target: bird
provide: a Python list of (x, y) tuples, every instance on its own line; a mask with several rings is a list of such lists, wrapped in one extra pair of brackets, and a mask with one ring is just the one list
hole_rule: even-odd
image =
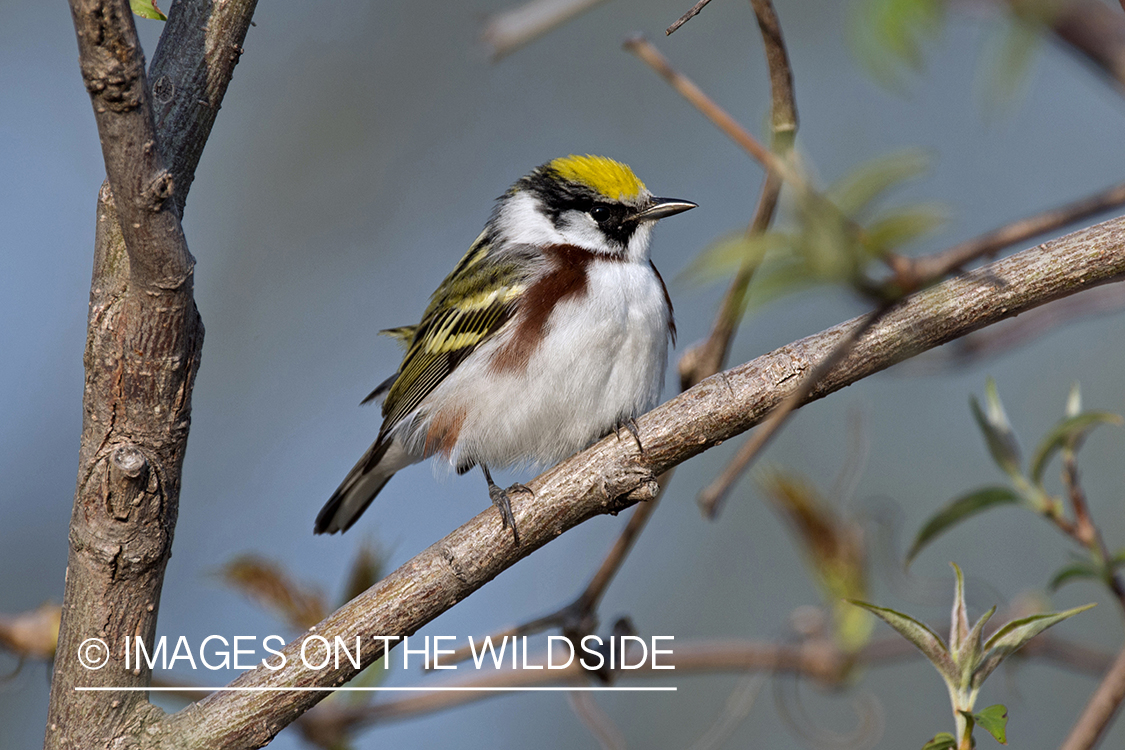
[(342, 481), (315, 519), (315, 534), (344, 532), (352, 526), (395, 473), (427, 458), (438, 457), (462, 475), (479, 465), (488, 484), (489, 496), (518, 547), (520, 540), (509, 497), (512, 491), (532, 492), (518, 482), (505, 490), (494, 484), (490, 469), (555, 463), (614, 431), (626, 426), (640, 445), (634, 419), (657, 405), (664, 381), (669, 343), (676, 335), (671, 298), (648, 252), (655, 222), (698, 206), (691, 201), (655, 197), (627, 165), (605, 157), (586, 154), (556, 158), (522, 176), (497, 200), (486, 225), (459, 263), (434, 292), (419, 324), (381, 331), (406, 347), (399, 370), (371, 392), (362, 403), (382, 400), (382, 425), (374, 442)]

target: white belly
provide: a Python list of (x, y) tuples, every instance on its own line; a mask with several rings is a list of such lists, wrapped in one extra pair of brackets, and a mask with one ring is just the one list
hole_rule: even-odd
[(475, 462), (498, 468), (515, 463), (549, 463), (561, 460), (609, 432), (617, 425), (656, 406), (663, 386), (667, 356), (669, 312), (662, 287), (647, 264), (597, 261), (589, 266), (586, 294), (562, 301), (552, 312), (545, 329), (545, 340), (532, 352), (526, 371), (496, 373), (489, 368), (492, 352), (503, 343), (502, 335), (484, 344), (443, 381), (423, 405), (415, 427), (428, 423), (426, 404), (456, 404), (466, 415), (448, 461), (455, 467)]

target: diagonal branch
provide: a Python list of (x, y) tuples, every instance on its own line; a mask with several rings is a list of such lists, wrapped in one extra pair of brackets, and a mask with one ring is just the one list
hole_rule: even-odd
[(1125, 698), (1125, 648), (1117, 656), (1069, 734), (1060, 747), (1060, 750), (1087, 750), (1094, 747), (1110, 725)]
[[(418, 555), (315, 627), (315, 634), (325, 638), (362, 639), (362, 666), (383, 655), (383, 642), (372, 636), (409, 636), (530, 553), (593, 516), (619, 511), (654, 495), (657, 475), (752, 427), (799, 386), (800, 378), (863, 321), (856, 318), (708, 379), (638, 420), (645, 453), (640, 455), (634, 442), (611, 436), (541, 475), (529, 484), (535, 495), (521, 495), (512, 506), (521, 529), (522, 545), (516, 548), (491, 507)], [(941, 345), (977, 329), (1086, 288), (1125, 278), (1125, 217), (1091, 227), (1006, 258), (913, 295), (885, 315), (817, 385), (807, 400), (819, 399), (920, 352)], [(325, 696), (312, 691), (270, 693), (223, 690), (150, 727), (153, 746), (185, 748), (237, 748), (262, 745)], [(276, 688), (342, 685), (359, 673), (347, 660), (314, 672), (300, 666), (301, 639), (285, 646), (286, 666), (275, 671), (255, 670), (244, 673), (230, 685), (237, 688)]]

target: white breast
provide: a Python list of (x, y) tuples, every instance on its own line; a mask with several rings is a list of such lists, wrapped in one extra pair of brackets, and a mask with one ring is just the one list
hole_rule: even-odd
[[(464, 420), (449, 462), (455, 466), (476, 462), (497, 468), (515, 463), (541, 464), (559, 461), (609, 432), (624, 420), (641, 414), (658, 404), (666, 367), (670, 312), (660, 283), (648, 264), (596, 260), (588, 266), (586, 293), (557, 304), (546, 324), (544, 341), (533, 351), (525, 371), (497, 373), (488, 368), (492, 353), (504, 342), (499, 336), (481, 346), (438, 386), (425, 403), (463, 410)], [(422, 413), (415, 428), (430, 420)]]

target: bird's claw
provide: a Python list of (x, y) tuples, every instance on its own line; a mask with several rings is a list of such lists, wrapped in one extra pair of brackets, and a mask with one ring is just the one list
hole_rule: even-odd
[(645, 455), (646, 451), (640, 437), (637, 422), (632, 416), (620, 421), (615, 429), (620, 439), (620, 430), (623, 426), (631, 434), (636, 443), (641, 454)]
[(492, 502), (499, 511), (504, 528), (511, 528), (515, 545), (520, 546), (520, 539), (513, 512), (511, 508), (510, 493), (516, 491), (534, 494), (532, 490), (521, 483), (515, 483), (505, 490), (489, 480), (489, 495)]

